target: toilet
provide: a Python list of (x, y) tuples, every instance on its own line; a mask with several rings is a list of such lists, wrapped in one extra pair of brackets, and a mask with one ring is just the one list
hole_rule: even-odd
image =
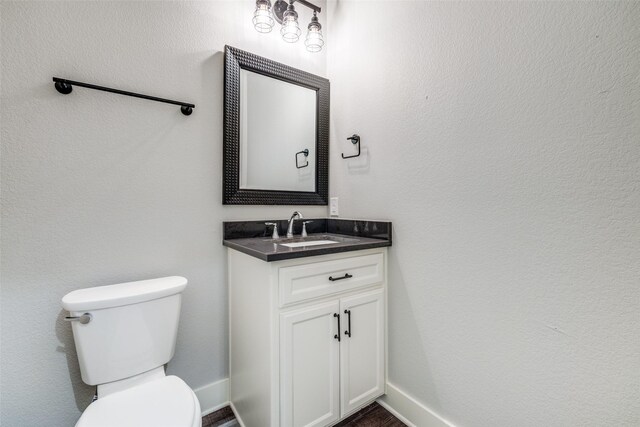
[(85, 409), (75, 427), (202, 427), (200, 403), (195, 394), (185, 382), (176, 376), (165, 374), (164, 366), (174, 355), (181, 304), (181, 296), (187, 284), (185, 277), (173, 276), (169, 277), (82, 289), (68, 293), (62, 300), (62, 307), (71, 313), (66, 319), (71, 322), (82, 378), (85, 383), (97, 386), (97, 399)]

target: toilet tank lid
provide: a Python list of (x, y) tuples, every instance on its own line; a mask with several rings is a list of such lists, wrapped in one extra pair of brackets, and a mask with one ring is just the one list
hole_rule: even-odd
[(185, 288), (188, 282), (186, 278), (179, 276), (170, 276), (161, 278), (123, 283), (111, 285), (88, 288), (76, 290), (69, 293), (62, 298), (62, 307), (69, 312), (101, 309), (122, 306), (156, 299), (168, 296), (182, 292)]

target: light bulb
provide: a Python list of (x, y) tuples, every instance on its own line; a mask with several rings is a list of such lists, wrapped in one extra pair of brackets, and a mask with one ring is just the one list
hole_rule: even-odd
[(271, 31), (275, 23), (272, 14), (271, 9), (271, 5), (270, 0), (256, 0), (256, 8), (253, 16), (253, 20), (254, 27), (258, 32), (263, 33), (267, 33)]
[(318, 52), (321, 50), (324, 43), (321, 29), (321, 25), (319, 22), (315, 10), (311, 21), (308, 26), (308, 31), (305, 42), (305, 45), (308, 51), (313, 52)]
[(283, 18), (283, 22), (282, 27), (280, 31), (284, 41), (291, 43), (297, 42), (301, 34), (301, 31), (298, 24), (298, 15), (294, 8), (293, 3), (290, 3), (287, 9), (284, 13)]

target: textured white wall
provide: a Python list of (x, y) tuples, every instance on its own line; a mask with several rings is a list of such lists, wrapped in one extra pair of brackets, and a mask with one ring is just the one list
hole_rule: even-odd
[[(286, 218), (296, 207), (223, 207), (221, 203), (223, 60), (223, 45), (229, 44), (320, 75), (326, 75), (326, 54), (308, 54), (301, 43), (292, 46), (281, 41), (278, 34), (261, 35), (251, 27), (252, 2), (1, 2), (2, 80), (1, 106), (2, 170), (2, 303), (1, 426), (72, 426), (91, 399), (93, 389), (81, 383), (69, 325), (63, 322), (59, 299), (73, 289), (174, 274), (186, 276), (190, 282), (186, 292), (175, 358), (169, 363), (169, 372), (179, 375), (194, 388), (227, 377), (227, 294), (225, 284), (225, 253), (221, 244), (221, 221), (228, 219)], [(193, 102), (197, 105), (192, 116), (184, 117), (177, 107), (79, 88), (64, 97), (53, 89), (52, 75)], [(324, 216), (326, 207), (299, 207), (304, 214)], [(311, 16), (301, 9), (306, 21)]]
[[(349, 217), (388, 218), (394, 222), (394, 245), (390, 252), (389, 351), (390, 381), (458, 426), (638, 426), (640, 417), (640, 2), (352, 2), (343, 0), (330, 5), (328, 17), (328, 73), (332, 83), (331, 193), (340, 197), (341, 215)], [(361, 135), (365, 156), (344, 162), (339, 153), (354, 151), (346, 137), (355, 132)]]

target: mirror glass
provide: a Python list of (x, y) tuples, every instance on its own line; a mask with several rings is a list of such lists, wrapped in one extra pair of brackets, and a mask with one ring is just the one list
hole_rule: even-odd
[(312, 89), (243, 69), (240, 69), (240, 112), (239, 185), (240, 189), (293, 191), (313, 192), (316, 188), (316, 101), (317, 91)]

